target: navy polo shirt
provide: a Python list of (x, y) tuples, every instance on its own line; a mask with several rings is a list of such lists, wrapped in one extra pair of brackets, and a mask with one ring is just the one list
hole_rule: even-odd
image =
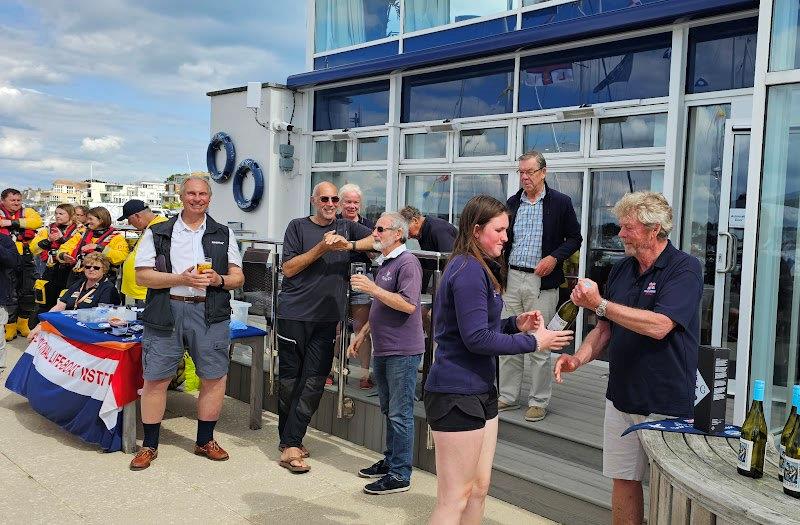
[(701, 265), (698, 259), (679, 250), (669, 242), (649, 270), (640, 275), (639, 262), (633, 257), (628, 257), (615, 264), (610, 273), (605, 296), (610, 302), (664, 314), (677, 324), (664, 339), (660, 340), (639, 334), (610, 321), (612, 335), (608, 346), (609, 364), (609, 378), (606, 397), (622, 412), (646, 415), (653, 413), (681, 417), (693, 417), (694, 398), (700, 325), (699, 310), (703, 286)]

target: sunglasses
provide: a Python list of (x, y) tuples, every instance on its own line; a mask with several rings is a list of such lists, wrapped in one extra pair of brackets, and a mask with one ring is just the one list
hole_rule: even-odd
[(335, 204), (339, 202), (340, 200), (341, 199), (337, 196), (319, 196), (318, 199), (323, 203), (328, 203), (329, 201)]
[(92, 265), (90, 266), (84, 266), (85, 269), (90, 270), (102, 270), (102, 266), (96, 266)]
[(397, 230), (398, 228), (389, 227), (377, 226), (373, 229), (375, 230), (379, 233), (383, 233), (384, 231), (391, 230)]

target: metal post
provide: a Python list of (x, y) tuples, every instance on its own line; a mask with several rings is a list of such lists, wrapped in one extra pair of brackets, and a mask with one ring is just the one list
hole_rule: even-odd
[(273, 244), (271, 279), (272, 290), (271, 295), (270, 316), (272, 325), (270, 329), (269, 340), (269, 361), (268, 365), (269, 371), (269, 396), (275, 395), (275, 359), (277, 352), (277, 322), (276, 317), (278, 290), (279, 263), (278, 244)]
[[(437, 265), (432, 277), (431, 292), (431, 318), (429, 340), (426, 346), (425, 361), (423, 365), (423, 392), (425, 382), (431, 366), (435, 360), (433, 335), (435, 323), (435, 311), (433, 307), (435, 303), (436, 296), (441, 275), (441, 264), (442, 254), (437, 254), (436, 261)], [(431, 450), (435, 446), (430, 425), (427, 425), (426, 442), (426, 449)]]
[(337, 385), (338, 389), (337, 394), (337, 418), (341, 419), (345, 417), (343, 408), (345, 401), (345, 390), (348, 372), (347, 363), (348, 331), (348, 320), (350, 312), (350, 286), (348, 281), (345, 291), (345, 306), (341, 322), (339, 349), (339, 356), (337, 362), (338, 381)]

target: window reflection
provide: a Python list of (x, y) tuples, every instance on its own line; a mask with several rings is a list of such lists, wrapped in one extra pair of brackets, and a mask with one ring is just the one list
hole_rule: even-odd
[(450, 174), (434, 174), (432, 175), (416, 175), (406, 177), (405, 203), (419, 209), (423, 215), (433, 215), (445, 220), (449, 220), (450, 194)]
[(492, 175), (478, 174), (473, 175), (456, 175), (454, 179), (454, 189), (453, 193), (454, 197), (452, 224), (458, 226), (462, 210), (470, 199), (475, 196), (483, 194), (492, 196), (505, 203), (508, 197), (508, 178), (507, 174), (496, 174)]
[(404, 30), (408, 32), (420, 30), (452, 23), (462, 22), (474, 18), (490, 15), (514, 8), (514, 0), (405, 0), (404, 5), (405, 17)]
[(358, 139), (357, 148), (357, 160), (362, 161), (371, 161), (386, 160), (388, 152), (388, 137), (384, 136), (377, 136), (375, 137), (367, 137)]
[(757, 22), (757, 18), (752, 18), (708, 26), (697, 27), (690, 30), (686, 86), (686, 93), (697, 93), (751, 87), (754, 82), (754, 74)]
[(525, 111), (644, 98), (668, 96), (671, 49), (671, 37), (668, 33), (651, 36), (555, 53), (525, 57), (521, 62), (519, 94), (519, 111)]
[(357, 127), (383, 125), (388, 122), (389, 114), (389, 85), (388, 80), (370, 83), (316, 91), (314, 97), (314, 131), (322, 130), (352, 128)]
[(544, 153), (555, 153), (576, 152), (580, 151), (581, 133), (581, 121), (568, 121), (543, 124), (526, 125), (523, 129), (523, 151), (535, 150)]
[(350, 46), (399, 34), (399, 18), (400, 2), (396, 0), (315, 0), (315, 51), (318, 52)]
[(316, 172), (312, 173), (312, 188), (320, 182), (327, 181), (331, 182), (339, 188), (348, 183), (357, 184), (361, 189), (363, 194), (360, 214), (375, 222), (385, 210), (386, 198), (386, 170), (360, 170), (358, 171), (336, 171)]
[(405, 135), (405, 144), (404, 159), (429, 159), (442, 158), (446, 157), (446, 133), (417, 133), (415, 134), (409, 134)]
[(719, 198), (721, 190), (722, 167), (726, 119), (730, 117), (730, 104), (690, 107), (688, 127), (689, 131), (686, 165), (681, 248), (702, 262), (704, 270), (704, 291), (701, 306), (701, 344), (710, 344), (711, 340), (717, 237), (719, 229)]
[(543, 4), (541, 9), (523, 13), (522, 27), (524, 28), (540, 26), (556, 22), (562, 22), (592, 16), (598, 14), (624, 9), (640, 7), (646, 4), (665, 1), (663, 0), (606, 0), (602, 1), (590, 0), (580, 0), (566, 4), (562, 3), (551, 7), (545, 6), (553, 0), (524, 0), (523, 6)]
[(513, 107), (513, 61), (505, 61), (495, 63), (468, 67), (407, 77), (403, 79), (402, 96), (402, 122), (413, 122), (510, 113)]
[(772, 31), (770, 46), (770, 58), (769, 67), (770, 71), (779, 71), (800, 68), (800, 2), (796, 0), (775, 0), (773, 4)]
[(342, 162), (346, 162), (347, 158), (347, 141), (317, 141), (314, 143), (315, 149), (315, 162), (320, 163)]
[(665, 112), (660, 114), (638, 115), (600, 119), (599, 140), (599, 149), (606, 150), (633, 148), (665, 147), (666, 124), (667, 116)]
[(501, 128), (493, 128), (464, 130), (460, 132), (460, 139), (459, 156), (464, 157), (499, 156), (507, 154), (508, 138), (508, 130), (505, 126)]

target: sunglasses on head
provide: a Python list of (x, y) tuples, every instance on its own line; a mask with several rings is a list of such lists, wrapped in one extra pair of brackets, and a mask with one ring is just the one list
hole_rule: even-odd
[(379, 233), (383, 233), (384, 231), (391, 230), (396, 230), (397, 228), (390, 227), (376, 226), (374, 229)]
[(322, 196), (318, 197), (320, 201), (324, 203), (328, 203), (329, 201), (335, 204), (339, 202), (340, 198), (337, 196)]
[(91, 265), (89, 266), (84, 266), (85, 269), (90, 270), (102, 270), (102, 266), (97, 266)]

